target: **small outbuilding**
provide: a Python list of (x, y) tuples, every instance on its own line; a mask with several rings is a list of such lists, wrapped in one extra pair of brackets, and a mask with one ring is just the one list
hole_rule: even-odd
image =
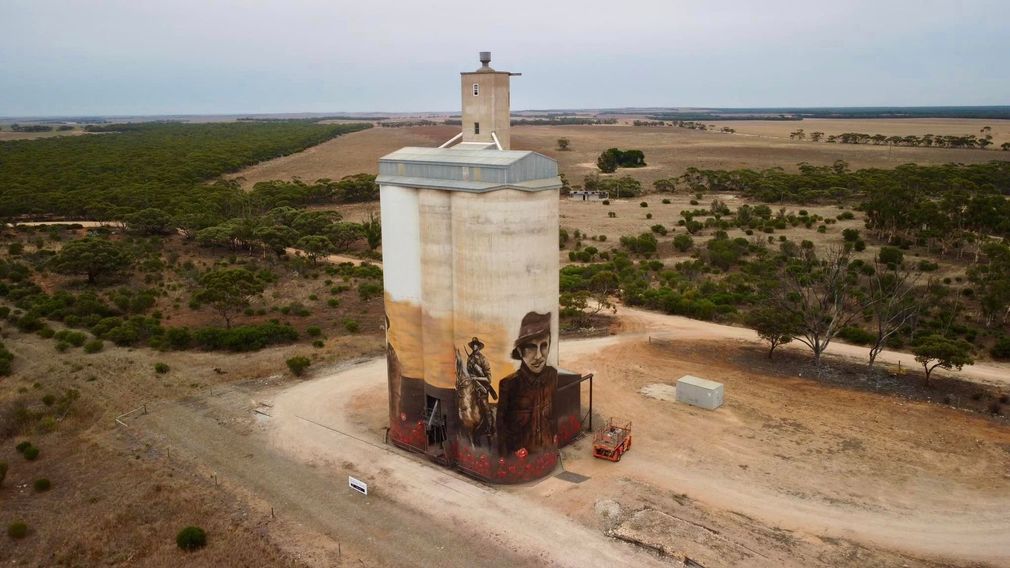
[(677, 381), (676, 392), (677, 401), (706, 409), (713, 410), (721, 406), (724, 401), (724, 389), (721, 383), (716, 382), (689, 375), (685, 375)]

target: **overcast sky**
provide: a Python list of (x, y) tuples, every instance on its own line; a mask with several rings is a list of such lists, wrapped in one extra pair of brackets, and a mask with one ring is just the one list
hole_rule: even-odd
[(1010, 0), (675, 1), (517, 0), (489, 1), (290, 0), (284, 1), (223, 0), (103, 1), (0, 0), (0, 116), (99, 114), (188, 114), (357, 111), (449, 111), (459, 109), (458, 72), (478, 67), (477, 51), (492, 50), (494, 68), (524, 73), (513, 81), (513, 109), (584, 108), (643, 106), (746, 107), (759, 106), (1010, 105)]

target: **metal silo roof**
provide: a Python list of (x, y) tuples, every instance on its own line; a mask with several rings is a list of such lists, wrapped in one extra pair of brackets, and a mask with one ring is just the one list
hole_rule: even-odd
[(483, 192), (509, 188), (530, 191), (558, 189), (561, 185), (556, 161), (533, 151), (498, 150), (467, 148), (440, 148), (406, 147), (380, 158), (378, 183), (414, 187), (428, 187), (452, 190)]

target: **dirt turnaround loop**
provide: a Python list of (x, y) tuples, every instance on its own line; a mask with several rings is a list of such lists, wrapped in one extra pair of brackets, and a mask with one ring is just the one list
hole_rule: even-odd
[[(618, 464), (592, 459), (589, 437), (563, 451), (564, 469), (577, 475), (516, 487), (485, 486), (383, 444), (386, 388), (385, 360), (374, 360), (347, 367), (277, 393), (266, 432), (275, 449), (340, 481), (350, 474), (369, 483), (370, 499), (389, 501), (406, 510), (428, 512), (435, 532), (461, 527), (487, 538), (488, 543), (550, 565), (649, 565), (686, 557), (705, 565), (953, 565), (979, 563), (1010, 564), (1010, 430), (1005, 423), (945, 407), (829, 385), (793, 375), (757, 371), (740, 360), (754, 332), (639, 311), (622, 309), (622, 335), (561, 343), (562, 366), (596, 373), (594, 397), (596, 418), (614, 415), (634, 420), (635, 448)], [(641, 393), (658, 384), (671, 385), (686, 373), (725, 383), (726, 405), (713, 413)], [(1005, 368), (974, 369), (980, 380), (1005, 381)], [(660, 333), (674, 341), (654, 345), (647, 338)], [(889, 353), (881, 357), (889, 364), (911, 356)], [(388, 546), (397, 547), (397, 535), (389, 535)], [(844, 356), (849, 348), (839, 345), (834, 351)]]

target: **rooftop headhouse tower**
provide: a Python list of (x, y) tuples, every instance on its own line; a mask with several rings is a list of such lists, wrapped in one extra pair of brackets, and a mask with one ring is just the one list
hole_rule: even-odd
[(478, 71), (461, 73), (463, 131), (438, 148), (406, 147), (383, 157), (379, 161), (389, 389), (390, 439), (396, 444), (485, 480), (502, 483), (526, 481), (547, 474), (555, 468), (558, 446), (572, 439), (581, 428), (579, 388), (563, 388), (578, 381), (579, 376), (558, 369), (558, 207), (560, 182), (556, 161), (535, 152), (509, 150), (509, 74), (490, 69), (490, 54), (484, 51)]
[(491, 52), (480, 52), (481, 67), (474, 72), (461, 72), (462, 123), (462, 143), (495, 144), (498, 150), (510, 150), (510, 77), (522, 74), (494, 70), (490, 66)]

